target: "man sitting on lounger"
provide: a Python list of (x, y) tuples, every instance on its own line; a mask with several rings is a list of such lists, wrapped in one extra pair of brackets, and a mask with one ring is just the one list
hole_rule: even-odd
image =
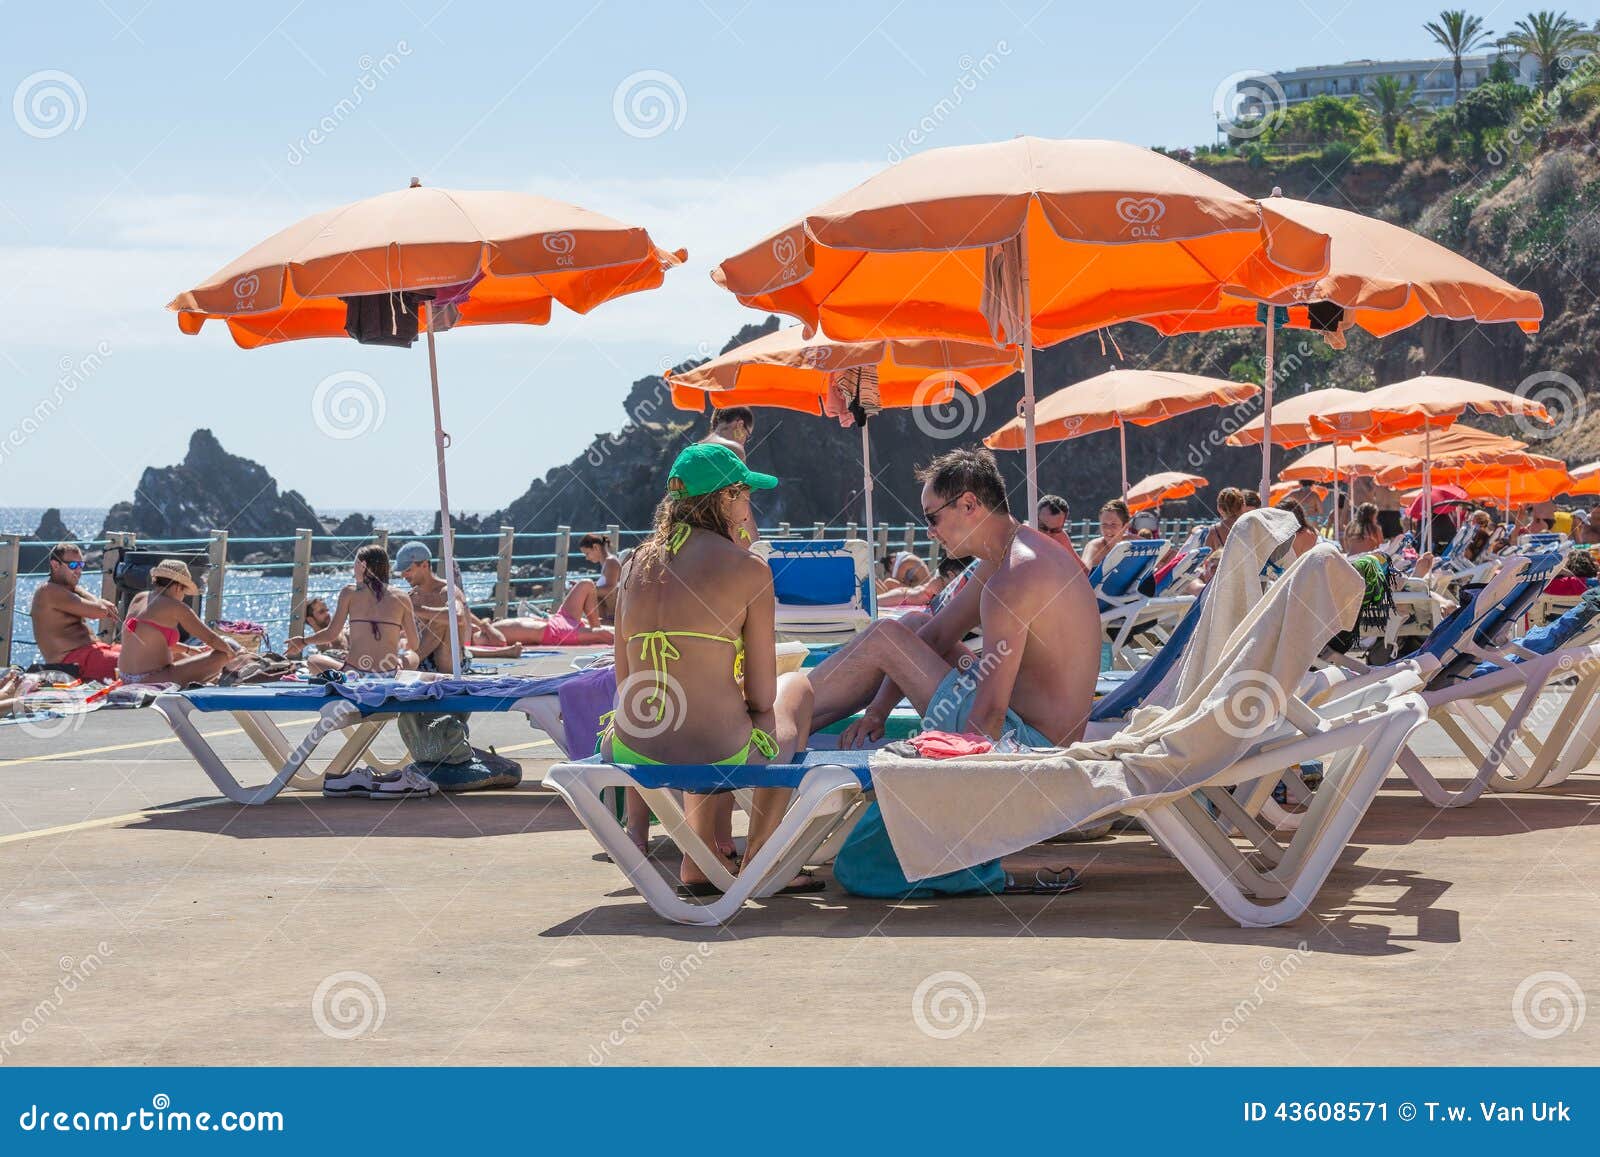
[(35, 590), (30, 609), (35, 641), (44, 662), (74, 664), (84, 680), (108, 681), (116, 678), (120, 648), (97, 640), (87, 625), (87, 620), (100, 620), (109, 626), (118, 620), (116, 605), (85, 592), (79, 585), (83, 562), (82, 550), (75, 543), (63, 542), (52, 548), (48, 558), (48, 580)]
[[(954, 598), (917, 627), (882, 619), (815, 669), (810, 676), (816, 699), (813, 727), (821, 727), (864, 709), (864, 717), (845, 731), (841, 744), (856, 747), (882, 736), (890, 710), (905, 695), (922, 715), (923, 729), (980, 733), (996, 739), (1009, 732), (1029, 747), (1075, 742), (1084, 732), (1099, 666), (1101, 635), (1095, 599), (1082, 568), (1053, 542), (1009, 515), (1004, 484), (990, 451), (966, 448), (943, 455), (917, 474), (923, 485), (921, 502), (931, 534), (951, 556), (976, 556), (979, 570)], [(975, 657), (959, 641), (981, 624), (985, 653)]]

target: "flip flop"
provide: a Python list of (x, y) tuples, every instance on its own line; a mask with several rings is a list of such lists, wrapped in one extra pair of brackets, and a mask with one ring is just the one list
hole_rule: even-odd
[(678, 896), (685, 898), (703, 898), (722, 896), (724, 891), (708, 881), (698, 881), (689, 883), (680, 884), (676, 889)]
[(800, 873), (801, 878), (779, 890), (775, 895), (788, 895), (809, 894), (823, 891), (826, 887), (826, 881), (818, 877), (813, 876), (808, 873)]
[(1057, 895), (1077, 891), (1082, 887), (1082, 882), (1075, 870), (1069, 867), (1059, 869), (1045, 868), (1034, 872), (1031, 878), (1015, 876), (1007, 872), (1002, 894), (1015, 895)]

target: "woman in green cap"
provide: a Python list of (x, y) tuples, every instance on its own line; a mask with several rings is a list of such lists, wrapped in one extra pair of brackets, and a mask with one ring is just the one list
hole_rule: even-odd
[[(750, 553), (751, 491), (775, 488), (777, 478), (752, 471), (726, 446), (701, 442), (682, 451), (669, 472), (668, 493), (657, 508), (651, 537), (635, 549), (620, 578), (616, 624), (617, 707), (602, 740), (601, 754), (621, 764), (760, 764), (791, 761), (809, 733), (813, 695), (803, 675), (776, 676), (775, 601), (771, 568)], [(790, 793), (785, 788), (757, 790), (745, 855), (753, 854), (780, 821)], [(716, 815), (726, 797), (688, 795), (685, 801), (686, 818), (708, 847), (716, 847)], [(699, 896), (716, 891), (687, 857), (680, 872), (685, 891)], [(637, 801), (630, 801), (630, 834), (642, 845), (647, 821)], [(817, 890), (822, 881), (802, 876), (789, 890)]]

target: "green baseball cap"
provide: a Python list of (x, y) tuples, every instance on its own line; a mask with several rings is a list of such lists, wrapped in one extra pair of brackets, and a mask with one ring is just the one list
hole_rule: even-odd
[(727, 487), (742, 484), (754, 490), (770, 490), (779, 484), (775, 476), (752, 471), (729, 447), (712, 443), (697, 443), (686, 448), (678, 455), (669, 472), (668, 493), (674, 497), (694, 497), (709, 494)]

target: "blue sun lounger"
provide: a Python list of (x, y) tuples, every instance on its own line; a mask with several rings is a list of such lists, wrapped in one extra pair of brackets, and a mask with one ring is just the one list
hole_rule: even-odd
[[(228, 798), (242, 804), (262, 804), (271, 800), (298, 776), (312, 785), (326, 775), (342, 774), (364, 756), (385, 726), (404, 713), (465, 713), (520, 711), (530, 719), (571, 674), (535, 678), (490, 680), (496, 694), (454, 694), (436, 698), (412, 699), (384, 693), (384, 684), (397, 685), (397, 680), (362, 680), (362, 703), (325, 684), (289, 683), (252, 685), (232, 688), (200, 688), (158, 696), (153, 705), (219, 790)], [(222, 714), (231, 716), (275, 771), (266, 783), (252, 787), (240, 782), (197, 725), (199, 715)], [(317, 721), (297, 743), (291, 743), (274, 717), (315, 714)], [(345, 740), (331, 760), (321, 769), (308, 768), (308, 761), (325, 739), (338, 732)]]

